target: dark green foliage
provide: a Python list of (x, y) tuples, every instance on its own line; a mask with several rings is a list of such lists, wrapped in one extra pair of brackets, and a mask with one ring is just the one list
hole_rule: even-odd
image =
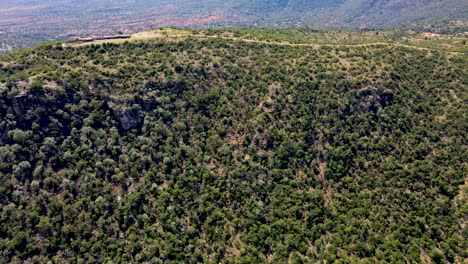
[(0, 262), (46, 262), (53, 259), (66, 262), (104, 262), (193, 263), (197, 262), (250, 263), (266, 262), (285, 263), (348, 262), (383, 263), (419, 262), (429, 259), (435, 263), (462, 262), (466, 255), (467, 230), (460, 226), (466, 215), (466, 195), (460, 191), (466, 176), (466, 96), (467, 92), (466, 55), (414, 49), (389, 45), (317, 47), (272, 45), (220, 39), (199, 40), (194, 38), (176, 42), (140, 42), (64, 49), (51, 45), (0, 57)]

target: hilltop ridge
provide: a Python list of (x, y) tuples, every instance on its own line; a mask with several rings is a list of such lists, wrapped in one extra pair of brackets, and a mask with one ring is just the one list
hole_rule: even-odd
[(280, 30), (256, 29), (211, 29), (193, 30), (173, 28), (160, 28), (153, 30), (140, 32), (129, 35), (120, 35), (94, 38), (74, 39), (63, 43), (63, 47), (74, 47), (91, 45), (110, 44), (116, 44), (128, 42), (149, 41), (155, 41), (159, 40), (168, 41), (183, 41), (189, 39), (205, 40), (212, 39), (220, 39), (271, 45), (300, 46), (318, 47), (327, 46), (331, 47), (350, 46), (392, 45), (423, 50), (444, 51), (455, 53), (468, 53), (467, 37), (466, 34), (437, 34), (424, 32), (420, 33), (400, 30), (378, 30), (356, 31), (334, 31), (316, 30), (305, 28), (292, 28)]

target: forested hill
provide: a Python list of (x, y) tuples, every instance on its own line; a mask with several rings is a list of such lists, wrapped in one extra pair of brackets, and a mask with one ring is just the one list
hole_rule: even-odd
[(164, 38), (122, 40), (64, 48), (59, 44), (48, 44), (0, 57), (0, 263), (62, 263), (197, 263), (315, 263), (325, 261), (329, 263), (463, 263), (468, 256), (466, 219), (467, 207), (467, 56), (465, 42), (451, 38), (411, 42), (392, 39), (386, 32), (322, 32), (285, 30), (169, 31), (161, 33)]

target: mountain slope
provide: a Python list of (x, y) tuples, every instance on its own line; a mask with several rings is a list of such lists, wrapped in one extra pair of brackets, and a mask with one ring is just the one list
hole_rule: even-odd
[(393, 26), (402, 25), (410, 23), (421, 23), (445, 20), (449, 18), (453, 20), (460, 19), (466, 19), (466, 15), (468, 11), (468, 4), (463, 1), (450, 0), (440, 1), (432, 1), (428, 0), (422, 1), (396, 1), (383, 0), (379, 1), (348, 1), (338, 9), (337, 13), (348, 18), (347, 22), (352, 24), (359, 23), (363, 26), (379, 27), (384, 26)]
[[(163, 32), (164, 38), (64, 48), (60, 45), (46, 45), (0, 57), (0, 262), (118, 262), (184, 263), (207, 262), (220, 263), (349, 262), (463, 262), (466, 257), (466, 195), (467, 156), (466, 128), (467, 94), (466, 53), (412, 47), (407, 44), (384, 42), (386, 32), (326, 32), (245, 30)], [(332, 45), (313, 44), (329, 38)]]

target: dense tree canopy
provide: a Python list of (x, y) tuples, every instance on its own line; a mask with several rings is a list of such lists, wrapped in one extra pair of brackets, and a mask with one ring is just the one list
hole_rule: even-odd
[(466, 119), (467, 88), (466, 55), (388, 45), (316, 47), (252, 43), (226, 39), (189, 39), (176, 42), (151, 41), (96, 45), (65, 49), (56, 45), (45, 45), (0, 58), (0, 262), (106, 262), (195, 263), (317, 262), (348, 263), (360, 260), (364, 263), (462, 262), (467, 258), (466, 195), (461, 189), (466, 183), (467, 168)]

